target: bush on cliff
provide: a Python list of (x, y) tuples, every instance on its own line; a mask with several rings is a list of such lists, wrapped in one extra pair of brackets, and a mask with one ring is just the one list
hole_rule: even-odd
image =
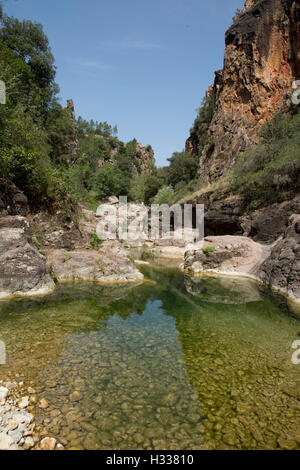
[(261, 141), (256, 145), (249, 149), (241, 155), (231, 174), (229, 179), (231, 189), (244, 195), (248, 201), (250, 207), (255, 208), (265, 204), (282, 201), (287, 199), (300, 190), (300, 113), (296, 110), (292, 112), (286, 113), (280, 113), (276, 116), (264, 126), (261, 132)]

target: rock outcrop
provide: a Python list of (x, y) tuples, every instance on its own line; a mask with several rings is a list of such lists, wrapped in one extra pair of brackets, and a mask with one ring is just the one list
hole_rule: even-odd
[[(226, 33), (226, 46), (223, 70), (216, 72), (215, 83), (208, 93), (213, 94), (215, 106), (212, 119), (208, 132), (208, 138), (209, 142), (205, 147), (200, 158), (200, 174), (203, 180), (211, 182), (216, 180), (225, 174), (234, 164), (239, 153), (258, 140), (258, 133), (263, 124), (271, 118), (286, 103), (288, 95), (292, 94), (292, 82), (300, 78), (300, 0), (247, 0), (244, 9), (236, 15), (233, 24)], [(189, 138), (186, 151), (197, 153), (197, 147)]]
[(28, 202), (27, 198), (22, 191), (17, 188), (14, 184), (0, 177), (0, 215), (16, 215), (27, 216), (29, 209)]
[[(79, 229), (69, 231), (65, 229), (50, 232), (51, 223), (42, 227), (45, 232), (40, 240), (44, 242), (43, 247), (31, 230), (28, 221), (25, 217), (17, 216), (0, 217), (0, 299), (15, 296), (27, 296), (48, 294), (54, 290), (55, 286), (54, 280), (58, 282), (88, 281), (101, 282), (141, 282), (144, 276), (139, 271), (129, 257), (127, 251), (118, 240), (106, 240), (93, 247), (90, 240), (91, 236), (95, 236), (97, 219), (90, 211), (87, 210)], [(31, 244), (30, 239), (35, 241), (41, 250), (43, 255)], [(52, 234), (53, 240), (49, 240)], [(63, 248), (57, 248), (60, 244)], [(67, 238), (69, 233), (71, 238)]]
[(300, 214), (294, 214), (289, 219), (289, 224), (283, 237), (270, 246), (259, 244), (246, 237), (230, 236), (219, 236), (206, 237), (200, 246), (195, 249), (186, 250), (184, 263), (182, 266), (184, 270), (193, 274), (202, 273), (211, 273), (226, 274), (251, 277), (261, 281), (270, 287), (277, 290), (298, 302), (300, 301)]
[(5, 217), (0, 219), (0, 299), (11, 296), (34, 295), (38, 295), (50, 293), (54, 288), (54, 283), (50, 276), (47, 268), (45, 258), (28, 241), (27, 234), (29, 226), (28, 222), (24, 217), (19, 216), (15, 217)]
[(285, 202), (272, 204), (259, 209), (249, 209), (245, 197), (238, 195), (234, 195), (228, 192), (219, 190), (221, 191), (209, 191), (200, 195), (184, 200), (188, 204), (203, 204), (205, 208), (204, 218), (205, 224), (205, 236), (235, 235), (241, 235), (249, 237), (257, 242), (268, 244), (274, 243), (278, 238), (284, 234), (288, 226), (290, 215), (294, 213), (300, 213), (300, 195)]
[(138, 142), (136, 142), (136, 148), (134, 157), (137, 161), (140, 168), (140, 173), (145, 174), (149, 173), (152, 171), (155, 164), (154, 153), (152, 147), (149, 145), (145, 147)]
[(134, 264), (128, 257), (128, 253), (117, 240), (109, 240), (104, 242), (99, 250), (76, 250), (72, 251), (58, 250), (50, 250), (46, 255), (53, 276), (58, 282), (75, 281), (112, 282), (138, 282), (143, 280), (143, 274), (138, 271)]
[(269, 255), (270, 251), (268, 247), (261, 245), (246, 237), (230, 236), (210, 237), (205, 238), (203, 244), (197, 249), (188, 250), (185, 254), (185, 260), (183, 268), (188, 271), (194, 273), (214, 272), (215, 273), (235, 275), (243, 275), (251, 277), (255, 277), (261, 265)]
[(282, 240), (277, 243), (272, 250), (269, 256), (259, 269), (259, 278), (271, 287), (276, 288), (288, 295), (290, 297), (299, 300), (300, 298), (300, 215), (298, 214), (290, 217), (290, 223)]

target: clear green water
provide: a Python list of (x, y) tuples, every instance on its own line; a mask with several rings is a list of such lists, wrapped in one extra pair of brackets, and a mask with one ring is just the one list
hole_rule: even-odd
[(0, 339), (6, 343), (8, 364), (0, 367), (0, 379), (15, 378), (34, 388), (36, 403), (42, 398), (48, 401), (49, 407), (43, 410), (33, 403), (31, 408), (36, 416), (36, 434), (55, 436), (68, 448), (92, 449), (251, 449), (300, 448), (300, 366), (291, 364), (292, 344), (300, 335), (300, 321), (291, 315), (282, 299), (273, 297), (253, 282), (224, 278), (190, 278), (177, 271), (148, 269), (144, 272), (151, 280), (139, 286), (105, 287), (90, 284), (62, 286), (50, 297), (0, 302)]

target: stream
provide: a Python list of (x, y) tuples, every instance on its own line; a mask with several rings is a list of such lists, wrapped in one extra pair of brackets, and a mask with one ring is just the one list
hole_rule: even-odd
[(227, 277), (190, 277), (174, 269), (142, 267), (147, 281), (139, 285), (63, 284), (50, 296), (0, 302), (0, 339), (6, 345), (7, 363), (0, 366), (0, 380), (17, 380), (31, 389), (29, 410), (35, 415), (36, 436), (53, 436), (68, 449), (183, 449), (255, 449), (300, 448), (300, 366), (292, 363), (292, 343), (300, 337), (300, 321), (288, 308), (285, 299), (269, 292), (255, 282)]

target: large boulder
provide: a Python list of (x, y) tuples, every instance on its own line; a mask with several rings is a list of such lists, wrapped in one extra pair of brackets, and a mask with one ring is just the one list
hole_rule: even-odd
[(139, 272), (132, 261), (128, 258), (128, 254), (118, 241), (109, 240), (104, 242), (99, 250), (92, 250), (80, 249), (72, 251), (61, 250), (49, 250), (46, 254), (47, 260), (54, 278), (59, 282), (74, 281), (115, 282), (134, 282), (143, 280), (143, 274)]
[(259, 278), (272, 287), (278, 289), (296, 300), (300, 300), (300, 214), (292, 215), (289, 220), (289, 225), (282, 239), (278, 241), (271, 251), (270, 255), (261, 266), (259, 272)]
[(50, 292), (54, 289), (54, 283), (49, 274), (44, 257), (28, 242), (27, 233), (29, 226), (27, 221), (24, 217), (18, 216), (16, 217), (4, 217), (0, 218), (0, 298), (12, 296), (35, 295), (46, 294)]
[(280, 203), (276, 203), (258, 210), (251, 212), (245, 216), (241, 217), (241, 225), (245, 236), (248, 236), (254, 240), (264, 243), (274, 243), (281, 236), (283, 236), (286, 231), (289, 224), (289, 218), (292, 213), (300, 213), (300, 195), (291, 200)]
[(28, 202), (27, 198), (22, 191), (17, 188), (14, 184), (0, 177), (0, 214), (5, 215), (16, 215), (27, 216), (29, 209)]
[(234, 275), (246, 275), (255, 277), (258, 268), (267, 257), (269, 253), (269, 248), (255, 242), (249, 238), (237, 236), (215, 236), (205, 238), (201, 246), (196, 249), (189, 249), (185, 254), (184, 269), (193, 273), (213, 272)]

